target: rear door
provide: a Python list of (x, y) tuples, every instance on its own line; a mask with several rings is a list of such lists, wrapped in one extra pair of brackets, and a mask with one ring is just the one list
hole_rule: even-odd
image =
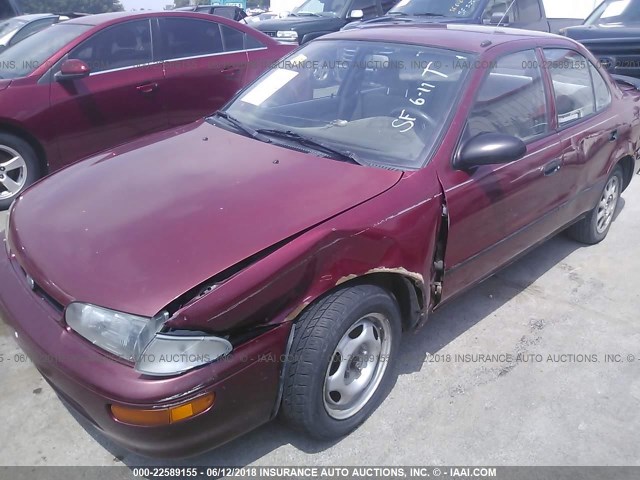
[(563, 145), (564, 156), (563, 175), (563, 190), (569, 191), (569, 202), (563, 212), (566, 221), (570, 221), (594, 206), (608, 175), (607, 169), (618, 145), (617, 139), (628, 137), (630, 133), (629, 126), (621, 123), (617, 113), (611, 108), (612, 96), (606, 81), (596, 67), (580, 53), (566, 49), (550, 48), (544, 50), (555, 99), (557, 123)]
[(540, 60), (534, 49), (503, 55), (487, 73), (469, 113), (461, 144), (477, 135), (485, 132), (509, 134), (523, 140), (527, 146), (527, 154), (519, 160), (507, 164), (479, 166), (467, 171), (456, 170), (450, 164), (439, 172), (449, 213), (449, 231), (445, 259), (446, 272), (444, 284), (443, 299), (451, 297), (467, 286), (485, 277), (510, 260), (554, 231), (558, 225), (556, 209), (566, 196), (559, 175), (562, 165), (562, 146), (551, 122), (550, 108), (552, 103)]
[[(63, 164), (85, 157), (97, 152), (126, 142), (147, 134), (167, 128), (167, 119), (157, 93), (162, 88), (163, 72), (161, 63), (155, 62), (155, 54), (151, 39), (151, 19), (142, 19), (118, 24), (99, 31), (71, 51), (66, 58), (82, 60), (90, 66), (91, 74), (85, 78), (61, 82), (51, 82), (51, 105), (48, 118), (56, 133)], [(58, 64), (53, 71), (60, 70)]]
[(163, 101), (166, 106), (170, 125), (178, 125), (187, 123), (211, 114), (224, 105), (244, 84), (248, 59), (244, 43), (244, 33), (221, 22), (205, 19), (182, 17), (161, 18), (160, 25), (160, 35), (162, 47), (166, 85), (162, 92)]

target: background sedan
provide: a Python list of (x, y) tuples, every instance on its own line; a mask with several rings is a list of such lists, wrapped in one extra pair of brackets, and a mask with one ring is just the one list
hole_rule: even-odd
[(290, 49), (261, 33), (237, 22), (216, 16), (184, 12), (158, 12), (137, 14), (115, 13), (96, 15), (70, 20), (37, 33), (0, 54), (0, 208), (5, 208), (30, 184), (43, 175), (80, 158), (154, 132), (190, 122), (218, 109), (242, 87)]
[(54, 24), (73, 18), (83, 16), (83, 14), (67, 14), (63, 15), (50, 13), (44, 13), (40, 14), (33, 14), (20, 16), (12, 18), (0, 23), (0, 52), (11, 46), (12, 46), (42, 30)]

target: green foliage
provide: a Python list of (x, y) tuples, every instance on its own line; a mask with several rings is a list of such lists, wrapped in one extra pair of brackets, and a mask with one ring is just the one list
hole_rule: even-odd
[(19, 4), (24, 13), (71, 12), (96, 13), (101, 13), (119, 11), (123, 10), (122, 4), (117, 0), (20, 0)]

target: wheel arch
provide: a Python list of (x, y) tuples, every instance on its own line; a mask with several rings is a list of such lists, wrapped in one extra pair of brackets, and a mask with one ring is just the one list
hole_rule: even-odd
[(29, 131), (14, 123), (8, 122), (4, 119), (0, 119), (0, 132), (5, 132), (18, 137), (27, 142), (34, 150), (37, 156), (41, 171), (41, 177), (49, 173), (48, 161), (45, 149), (39, 141)]
[(402, 268), (395, 269), (387, 268), (379, 268), (360, 275), (342, 278), (337, 284), (309, 302), (304, 304), (303, 308), (295, 310), (289, 319), (296, 323), (307, 309), (326, 296), (330, 295), (341, 289), (345, 289), (356, 285), (369, 284), (379, 286), (391, 294), (397, 302), (401, 313), (403, 330), (407, 331), (415, 328), (426, 314), (429, 293), (421, 275), (410, 272)]
[(616, 162), (613, 167), (620, 165), (623, 171), (623, 191), (628, 187), (633, 177), (634, 173), (635, 159), (630, 155), (625, 155)]

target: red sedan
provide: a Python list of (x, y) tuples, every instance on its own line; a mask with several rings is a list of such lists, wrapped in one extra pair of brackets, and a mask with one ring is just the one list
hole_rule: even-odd
[[(402, 332), (414, 330), (428, 319), (431, 312), (561, 230), (589, 245), (602, 241), (611, 227), (619, 197), (639, 168), (640, 94), (633, 86), (617, 86), (585, 48), (567, 38), (509, 29), (452, 25), (368, 28), (332, 34), (303, 46), (236, 96), (224, 110), (203, 121), (149, 137), (73, 165), (37, 184), (14, 202), (6, 232), (7, 253), (0, 258), (0, 314), (13, 328), (18, 341), (56, 391), (116, 442), (141, 453), (170, 456), (191, 455), (225, 442), (279, 415), (292, 426), (320, 438), (337, 438), (354, 430), (375, 410), (391, 387)], [(336, 58), (347, 59), (333, 85), (313, 83), (315, 69)]]
[(293, 47), (283, 46), (256, 30), (225, 18), (185, 12), (162, 12), (158, 13), (114, 13), (83, 17), (58, 24), (34, 35), (0, 54), (0, 209), (5, 208), (29, 185), (40, 177), (73, 161), (148, 134), (193, 121), (218, 109), (246, 84)]

